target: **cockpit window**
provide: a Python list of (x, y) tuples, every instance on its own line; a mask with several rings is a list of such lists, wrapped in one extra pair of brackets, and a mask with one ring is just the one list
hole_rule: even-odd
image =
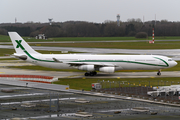
[(168, 61), (174, 61), (172, 59), (168, 59)]

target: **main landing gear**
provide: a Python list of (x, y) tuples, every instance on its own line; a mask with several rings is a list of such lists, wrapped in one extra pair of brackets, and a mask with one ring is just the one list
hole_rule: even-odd
[(161, 71), (160, 69), (157, 73), (158, 77), (159, 76), (161, 75)]
[(97, 74), (97, 72), (95, 71), (93, 72), (87, 72), (83, 75), (88, 76), (93, 76)]

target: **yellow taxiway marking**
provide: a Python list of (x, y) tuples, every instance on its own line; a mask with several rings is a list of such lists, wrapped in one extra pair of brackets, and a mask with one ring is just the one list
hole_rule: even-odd
[(6, 72), (0, 72), (0, 74), (4, 74)]

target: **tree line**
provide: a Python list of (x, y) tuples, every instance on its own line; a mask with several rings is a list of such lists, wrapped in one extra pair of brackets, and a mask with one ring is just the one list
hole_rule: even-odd
[(154, 28), (155, 32), (155, 36), (180, 36), (180, 22), (171, 22), (166, 20), (156, 21), (152, 21), (144, 22), (144, 23), (139, 19), (129, 19), (125, 22), (120, 22), (120, 26), (117, 26), (117, 23), (114, 21), (109, 21), (107, 20), (103, 23), (93, 23), (81, 21), (75, 21), (59, 22), (55, 22), (51, 24), (53, 25), (49, 25), (49, 23), (13, 23), (15, 24), (9, 23), (4, 23), (0, 24), (0, 34), (3, 35), (7, 35), (8, 30), (9, 31), (14, 31), (18, 32), (21, 36), (27, 36), (34, 37), (39, 34), (44, 34), (48, 37), (118, 37), (131, 36), (135, 36), (139, 33), (145, 32), (148, 36), (152, 36), (152, 28)]

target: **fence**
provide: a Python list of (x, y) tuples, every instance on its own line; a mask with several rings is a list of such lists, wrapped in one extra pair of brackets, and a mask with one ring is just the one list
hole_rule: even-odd
[(163, 91), (161, 95), (160, 93), (159, 96), (153, 95), (155, 96), (151, 96), (146, 93), (149, 91), (156, 91), (152, 89), (154, 88), (153, 87), (163, 86), (178, 85), (179, 85), (179, 81), (165, 81), (159, 80), (155, 83), (151, 81), (136, 81), (132, 82), (128, 81), (98, 81), (100, 80), (96, 81), (101, 84), (102, 88), (102, 89), (96, 91), (104, 93), (107, 93), (120, 95), (133, 97), (137, 97), (151, 100), (155, 100), (160, 101), (172, 103), (180, 103), (179, 98), (179, 92), (178, 90), (176, 94), (173, 94), (173, 92), (169, 92), (169, 94), (168, 95), (163, 93)]

